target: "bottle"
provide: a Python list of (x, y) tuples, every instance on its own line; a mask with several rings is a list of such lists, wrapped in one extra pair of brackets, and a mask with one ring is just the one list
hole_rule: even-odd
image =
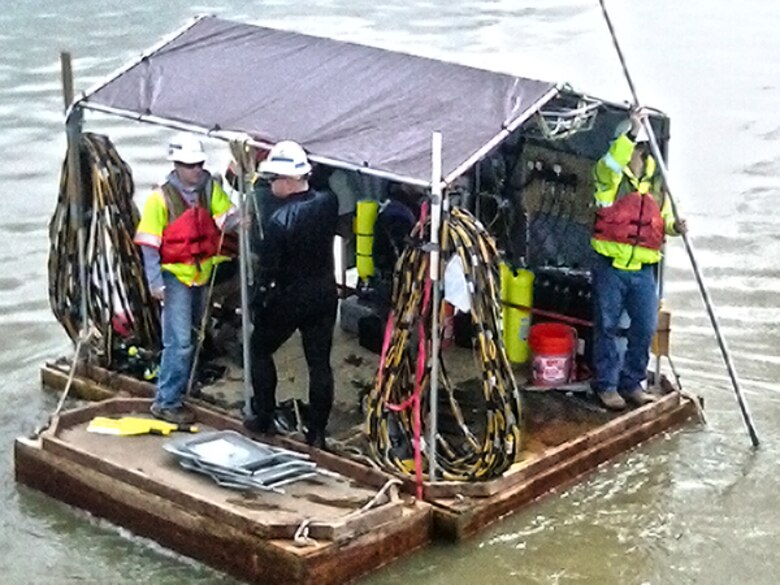
[(447, 348), (453, 345), (455, 335), (454, 324), (455, 307), (446, 301), (442, 304), (444, 305), (442, 327), (443, 332), (442, 337), (442, 348)]

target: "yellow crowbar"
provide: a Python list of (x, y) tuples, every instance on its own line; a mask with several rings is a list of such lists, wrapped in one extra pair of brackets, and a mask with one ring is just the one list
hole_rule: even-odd
[(167, 436), (175, 431), (179, 431), (193, 433), (198, 432), (198, 427), (193, 425), (175, 424), (155, 419), (138, 417), (124, 417), (118, 418), (100, 417), (96, 417), (88, 424), (87, 431), (89, 432), (119, 436), (132, 436), (150, 434)]

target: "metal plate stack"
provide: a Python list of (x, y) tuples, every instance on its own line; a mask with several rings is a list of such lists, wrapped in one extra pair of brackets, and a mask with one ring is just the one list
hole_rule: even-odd
[(308, 455), (256, 442), (234, 431), (214, 431), (201, 434), (195, 437), (177, 438), (166, 443), (163, 448), (178, 458), (179, 463), (183, 468), (210, 476), (219, 486), (246, 490), (255, 489), (280, 492), (282, 486), (314, 476), (318, 471), (315, 463), (308, 460)]

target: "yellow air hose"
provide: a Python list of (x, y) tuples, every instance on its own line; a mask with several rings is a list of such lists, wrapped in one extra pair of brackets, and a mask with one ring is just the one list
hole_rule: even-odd
[[(437, 441), (437, 466), (442, 472), (441, 479), (466, 481), (490, 479), (500, 475), (518, 458), (521, 446), (520, 419), (521, 407), (519, 393), (502, 339), (500, 291), (498, 271), (499, 257), (494, 240), (480, 223), (467, 211), (455, 208), (444, 219), (442, 227), (442, 256), (444, 264), (455, 255), (460, 256), (471, 295), (471, 317), (474, 327), (474, 355), (479, 366), (482, 408), (475, 420), (466, 421), (443, 363), (440, 372), (440, 398), (449, 408), (440, 407)], [(368, 398), (366, 429), (372, 457), (385, 468), (410, 475), (428, 468), (423, 445), (413, 456), (415, 438), (429, 435), (423, 430), (429, 413), (428, 392), (430, 381), (430, 325), (432, 308), (441, 312), (440, 329), (436, 334), (443, 335), (445, 303), (435, 308), (430, 307), (429, 255), (423, 245), (429, 240), (430, 222), (424, 219), (413, 230), (412, 237), (419, 245), (410, 246), (403, 252), (395, 266), (391, 312), (376, 383)], [(416, 418), (415, 407), (420, 407)], [(421, 423), (415, 428), (416, 419)]]

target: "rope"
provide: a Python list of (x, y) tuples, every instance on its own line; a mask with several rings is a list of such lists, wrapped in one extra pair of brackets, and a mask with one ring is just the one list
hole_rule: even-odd
[(309, 527), (313, 520), (308, 518), (303, 520), (295, 532), (293, 538), (294, 545), (300, 547), (312, 546), (317, 544), (317, 541), (309, 537)]
[[(403, 485), (401, 481), (395, 478), (388, 479), (372, 498), (358, 509), (351, 512), (340, 518), (341, 522), (360, 515), (376, 506), (385, 494), (391, 487)], [(310, 525), (316, 521), (312, 518), (305, 518), (297, 528), (293, 536), (293, 544), (298, 547), (304, 547), (317, 545), (317, 541), (309, 536)], [(389, 501), (393, 501), (397, 496), (391, 493)], [(335, 477), (339, 478), (342, 477), (336, 474)]]
[(77, 225), (70, 206), (67, 191), (69, 168), (67, 161), (63, 164), (57, 204), (49, 226), (50, 247), (48, 263), (50, 305), (55, 316), (73, 342), (77, 342), (82, 330), (91, 329), (106, 365), (110, 365), (113, 334), (113, 318), (118, 315), (124, 315), (138, 345), (150, 349), (160, 348), (160, 327), (157, 307), (149, 293), (139, 252), (132, 239), (140, 216), (132, 200), (134, 186), (130, 167), (119, 155), (109, 139), (102, 135), (84, 133), (80, 143), (85, 230), (87, 234), (85, 245), (87, 292), (87, 324), (81, 322), (81, 288), (78, 263)]
[(698, 397), (684, 390), (681, 381), (680, 377), (674, 363), (669, 355), (665, 355), (670, 366), (672, 373), (674, 376), (677, 390), (681, 396), (689, 400), (694, 404), (699, 422), (706, 426), (708, 422), (700, 401)]
[(48, 416), (47, 421), (33, 432), (30, 437), (32, 439), (37, 439), (41, 433), (49, 428), (54, 418), (58, 416), (64, 406), (65, 402), (69, 395), (70, 390), (74, 380), (78, 365), (80, 355), (83, 345), (90, 341), (94, 335), (94, 330), (90, 330), (83, 336), (79, 337), (75, 347), (74, 354), (67, 380), (59, 401), (54, 411)]
[[(358, 509), (351, 512), (343, 517), (342, 521), (359, 515), (371, 509), (378, 504), (387, 491), (394, 486), (401, 486), (402, 482), (394, 477), (386, 481), (383, 485), (371, 499)], [(398, 497), (395, 493), (389, 496), (390, 501), (392, 501)]]
[[(520, 397), (502, 341), (498, 271), (498, 254), (495, 243), (482, 225), (467, 211), (455, 207), (444, 220), (442, 228), (442, 256), (444, 264), (455, 255), (460, 256), (471, 295), (471, 317), (475, 327), (475, 353), (481, 372), (481, 387), (485, 408), (480, 431), (474, 432), (467, 425), (443, 363), (440, 371), (441, 395), (449, 409), (439, 409), (436, 462), (444, 480), (469, 480), (487, 479), (501, 475), (515, 460), (520, 450)], [(427, 390), (430, 386), (430, 361), (431, 340), (426, 336), (434, 309), (444, 316), (445, 302), (434, 308), (430, 302), (431, 282), (427, 279), (429, 256), (423, 243), (427, 241), (431, 223), (423, 217), (411, 234), (418, 244), (407, 247), (395, 266), (391, 311), (388, 321), (376, 384), (368, 396), (366, 432), (372, 457), (386, 469), (422, 476), (423, 460), (427, 455), (422, 440), (423, 413), (429, 410)], [(442, 335), (445, 319), (441, 318), (435, 335)]]
[[(185, 391), (185, 395), (190, 396), (194, 385), (201, 350), (205, 339), (212, 302), (212, 296), (219, 264), (215, 264), (212, 269), (209, 281), (206, 297), (204, 301), (203, 313), (201, 319), (196, 338), (196, 346), (194, 350), (193, 357), (187, 384)], [(219, 244), (217, 249), (222, 250), (225, 234), (226, 221), (221, 228)]]

